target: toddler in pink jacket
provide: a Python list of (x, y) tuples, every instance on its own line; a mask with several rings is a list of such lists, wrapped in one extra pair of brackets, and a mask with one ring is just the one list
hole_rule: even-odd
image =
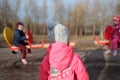
[[(113, 19), (113, 24), (114, 22), (112, 34), (111, 38), (112, 38), (111, 40), (112, 46), (113, 51), (114, 49), (113, 56), (116, 56), (118, 52), (118, 45), (120, 42), (120, 16), (114, 16)], [(108, 47), (106, 52), (104, 53), (110, 53), (111, 52), (110, 45), (109, 43), (108, 46)], [(110, 34), (110, 31), (109, 32)]]
[(53, 27), (48, 27), (48, 36), (51, 42), (51, 43), (47, 49), (46, 54), (46, 55), (40, 65), (40, 80), (89, 80), (89, 77), (84, 65), (80, 57), (74, 52), (72, 47), (70, 46), (69, 45), (69, 34), (68, 29), (64, 26), (60, 24), (58, 24)]

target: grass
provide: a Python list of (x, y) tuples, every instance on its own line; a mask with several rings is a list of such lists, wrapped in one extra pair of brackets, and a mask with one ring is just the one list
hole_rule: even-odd
[[(74, 35), (70, 36), (70, 42), (74, 42), (79, 43), (77, 45), (84, 43), (88, 42), (86, 43), (91, 42), (93, 41), (93, 37), (91, 36), (72, 36)], [(49, 43), (49, 40), (47, 35), (33, 35), (33, 39), (35, 44), (39, 43), (37, 44), (41, 43), (42, 40), (46, 41), (45, 42), (45, 43)], [(4, 39), (3, 34), (0, 34), (0, 47), (6, 47), (7, 44), (6, 43)]]

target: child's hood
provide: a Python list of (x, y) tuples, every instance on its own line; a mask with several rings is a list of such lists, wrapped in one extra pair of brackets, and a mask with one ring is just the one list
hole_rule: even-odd
[(51, 43), (51, 48), (49, 52), (50, 52), (49, 57), (49, 61), (51, 66), (56, 69), (61, 70), (62, 70), (68, 67), (70, 64), (72, 60), (74, 54), (73, 51), (72, 47), (67, 45), (64, 43), (53, 43), (52, 45)]

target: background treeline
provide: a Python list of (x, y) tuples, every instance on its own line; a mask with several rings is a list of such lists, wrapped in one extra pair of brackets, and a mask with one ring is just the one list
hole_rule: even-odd
[(38, 35), (46, 35), (47, 33), (47, 23), (52, 22), (58, 22), (64, 24), (67, 28), (68, 26), (71, 35), (81, 36), (90, 35), (94, 36), (95, 35), (102, 35), (104, 29), (107, 24), (111, 24), (112, 17), (115, 15), (119, 15), (120, 13), (120, 0), (75, 0), (75, 4), (71, 5), (72, 4), (67, 4), (66, 5), (65, 0), (42, 0), (41, 3), (38, 3), (39, 0), (0, 0), (0, 33), (2, 33), (4, 26), (8, 26), (15, 30), (15, 23), (18, 21), (22, 21), (25, 25), (26, 28), (31, 30), (32, 33)]

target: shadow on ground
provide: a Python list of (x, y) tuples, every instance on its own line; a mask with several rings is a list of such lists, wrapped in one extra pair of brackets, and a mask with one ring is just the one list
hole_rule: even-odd
[(113, 56), (112, 53), (108, 54), (105, 54), (103, 49), (99, 48), (97, 49), (91, 50), (93, 49), (87, 50), (76, 50), (81, 56), (85, 64), (87, 70), (90, 77), (90, 80), (120, 80), (120, 71), (119, 73), (120, 69), (120, 55), (118, 54), (117, 56)]

